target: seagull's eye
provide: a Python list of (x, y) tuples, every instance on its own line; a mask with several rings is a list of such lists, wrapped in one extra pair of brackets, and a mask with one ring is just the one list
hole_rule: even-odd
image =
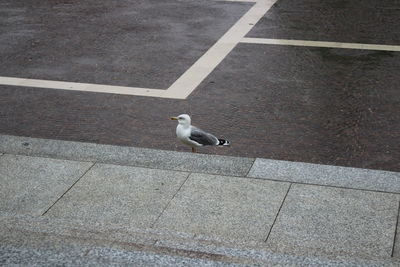
[(184, 118), (182, 117), (178, 117), (178, 120), (182, 120)]

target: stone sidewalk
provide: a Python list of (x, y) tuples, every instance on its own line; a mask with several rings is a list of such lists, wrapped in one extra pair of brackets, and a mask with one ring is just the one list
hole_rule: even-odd
[(230, 157), (82, 143), (0, 135), (0, 215), (1, 225), (0, 264), (45, 265), (61, 264), (68, 265), (119, 265), (132, 263), (157, 266), (218, 265), (335, 265), (398, 266), (400, 254), (399, 238), (397, 234), (400, 194), (400, 173), (261, 159)]

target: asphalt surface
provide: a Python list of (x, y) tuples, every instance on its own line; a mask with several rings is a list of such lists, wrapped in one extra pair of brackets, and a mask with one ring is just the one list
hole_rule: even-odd
[(2, 62), (0, 72), (2, 76), (76, 82), (145, 87), (165, 89), (172, 83), (219, 39), (250, 7), (250, 3), (232, 3), (213, 1), (184, 1), (168, 0), (164, 1), (148, 0), (97, 1), (91, 0), (77, 1), (17, 1), (5, 0), (0, 5), (0, 29), (2, 33), (0, 39), (0, 57)]
[(248, 37), (256, 37), (286, 39), (356, 43), (399, 45), (400, 41), (400, 33), (397, 28), (400, 22), (399, 9), (399, 5), (398, 1), (392, 0), (384, 0), (380, 1), (368, 0), (355, 0), (351, 1), (345, 0), (324, 1), (316, 0), (300, 0), (296, 1), (284, 0), (280, 0), (271, 8), (266, 16), (264, 16), (248, 35)]
[[(200, 153), (267, 158), (345, 166), (400, 171), (400, 115), (399, 110), (400, 52), (348, 49), (319, 48), (250, 44), (238, 45), (187, 99), (183, 100), (22, 87), (0, 85), (0, 133), (24, 136), (186, 151), (191, 151), (175, 139), (175, 123), (168, 118), (185, 112), (191, 115), (193, 124), (230, 141), (232, 145), (228, 148), (200, 148)], [(148, 86), (165, 89), (200, 56), (251, 7), (251, 3), (208, 1), (124, 1), (100, 3), (92, 1), (30, 1), (18, 2), (7, 0), (1, 2), (0, 45), (0, 76), (43, 79), (144, 87)], [(328, 1), (294, 1), (279, 0), (249, 33), (248, 37), (273, 38), (400, 45), (400, 37), (396, 28), (400, 15), (400, 4), (396, 1)]]

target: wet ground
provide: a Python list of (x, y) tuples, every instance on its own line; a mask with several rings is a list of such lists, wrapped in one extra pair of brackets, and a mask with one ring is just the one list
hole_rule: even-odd
[(0, 5), (0, 26), (1, 32), (0, 53), (2, 61), (0, 68), (0, 75), (2, 76), (115, 85), (148, 87), (163, 89), (173, 82), (189, 67), (247, 11), (250, 5), (245, 3), (230, 3), (215, 1), (138, 0), (104, 1), (87, 0), (83, 1), (18, 1), (4, 0)]
[[(175, 122), (168, 119), (172, 115), (191, 113), (193, 124), (231, 141), (232, 147), (198, 149), (204, 153), (267, 158), (366, 168), (400, 171), (400, 90), (400, 52), (388, 51), (239, 43), (206, 79), (184, 100), (0, 85), (0, 133), (25, 136), (186, 151), (191, 151), (175, 139)], [(68, 81), (129, 86), (151, 87), (165, 89), (175, 80), (252, 7), (253, 3), (214, 1), (124, 1), (101, 3), (90, 1), (30, 1), (18, 2), (6, 0), (0, 4), (0, 60), (0, 76)], [(351, 1), (343, 0), (323, 1), (307, 0), (299, 1), (279, 0), (253, 28), (246, 37), (400, 45), (400, 36), (395, 25), (399, 25), (400, 7), (399, 1)]]

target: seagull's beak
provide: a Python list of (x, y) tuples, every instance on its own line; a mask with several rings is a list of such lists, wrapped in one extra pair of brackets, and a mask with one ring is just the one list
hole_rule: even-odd
[(169, 119), (174, 120), (178, 120), (178, 118), (176, 117), (172, 117)]

